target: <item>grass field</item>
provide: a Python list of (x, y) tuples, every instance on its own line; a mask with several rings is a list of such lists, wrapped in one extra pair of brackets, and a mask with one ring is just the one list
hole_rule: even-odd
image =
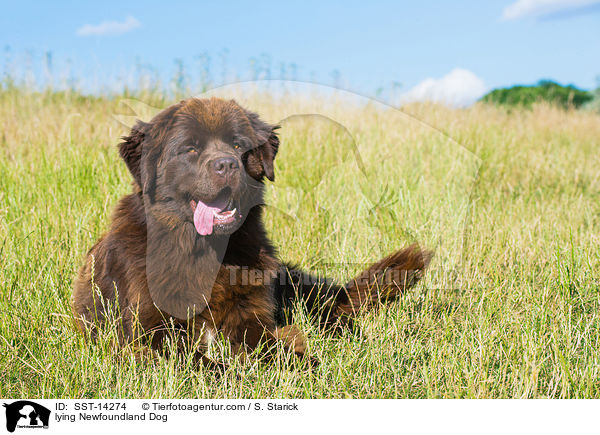
[[(527, 111), (509, 111), (479, 104), (459, 111), (431, 105), (408, 106), (400, 112), (373, 104), (360, 106), (298, 99), (283, 102), (257, 97), (247, 105), (273, 123), (283, 119), (282, 113), (315, 113), (315, 107), (329, 107), (330, 118), (319, 116), (292, 117), (282, 122), (281, 150), (276, 163), (276, 183), (268, 186), (266, 224), (282, 258), (312, 269), (320, 269), (341, 280), (349, 278), (366, 264), (415, 240), (437, 251), (431, 273), (419, 286), (391, 305), (361, 317), (357, 328), (334, 338), (317, 332), (299, 312), (298, 317), (309, 337), (309, 353), (322, 364), (311, 371), (283, 352), (269, 365), (255, 356), (245, 363), (232, 360), (230, 370), (222, 377), (191, 367), (189, 359), (158, 359), (137, 364), (132, 353), (113, 349), (110, 329), (93, 345), (75, 331), (69, 315), (72, 280), (88, 248), (108, 226), (110, 213), (118, 198), (130, 190), (130, 177), (114, 146), (127, 130), (112, 114), (125, 112), (118, 98), (87, 98), (67, 93), (34, 94), (12, 89), (0, 93), (0, 397), (153, 398), (295, 397), (300, 398), (599, 398), (600, 390), (600, 114), (539, 106)], [(141, 98), (153, 106), (164, 107), (171, 102), (156, 95)], [(211, 351), (226, 352), (226, 343), (220, 343)]]

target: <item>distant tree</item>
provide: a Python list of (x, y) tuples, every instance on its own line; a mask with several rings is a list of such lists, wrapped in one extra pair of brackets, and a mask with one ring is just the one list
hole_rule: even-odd
[(530, 107), (533, 103), (540, 102), (548, 102), (564, 108), (578, 108), (595, 98), (592, 93), (578, 88), (572, 85), (564, 86), (550, 80), (540, 80), (536, 85), (528, 86), (515, 86), (508, 88), (495, 89), (481, 98), (483, 102), (502, 105)]
[(597, 86), (595, 90), (591, 92), (593, 99), (583, 107), (587, 109), (595, 111), (600, 113), (600, 75), (596, 77)]

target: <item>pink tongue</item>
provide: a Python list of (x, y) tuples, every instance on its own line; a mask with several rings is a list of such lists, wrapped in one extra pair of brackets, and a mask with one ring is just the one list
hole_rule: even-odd
[(210, 206), (206, 204), (199, 200), (194, 212), (194, 224), (197, 231), (200, 235), (208, 235), (212, 234), (213, 229), (214, 215), (215, 211), (217, 213), (223, 210), (226, 205), (226, 201), (218, 201)]

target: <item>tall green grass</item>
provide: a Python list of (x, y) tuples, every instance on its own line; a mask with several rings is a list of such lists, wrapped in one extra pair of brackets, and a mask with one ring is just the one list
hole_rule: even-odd
[[(179, 397), (404, 397), (409, 398), (600, 397), (600, 286), (599, 282), (600, 202), (600, 115), (539, 106), (527, 111), (510, 111), (481, 105), (458, 111), (430, 105), (407, 106), (401, 113), (376, 106), (332, 105), (341, 125), (316, 117), (291, 118), (283, 122), (275, 183), (268, 185), (266, 224), (282, 258), (345, 280), (366, 264), (415, 240), (437, 251), (429, 278), (395, 303), (360, 318), (357, 329), (332, 338), (317, 332), (300, 312), (297, 320), (309, 335), (309, 354), (322, 362), (312, 370), (282, 350), (272, 363), (253, 355), (246, 363), (231, 359), (229, 369), (221, 378), (203, 368), (193, 368), (187, 357), (136, 362), (132, 352), (113, 348), (110, 328), (97, 343), (89, 343), (72, 325), (69, 303), (73, 278), (88, 248), (108, 226), (111, 211), (118, 198), (130, 190), (131, 179), (114, 146), (127, 130), (112, 115), (124, 111), (117, 98), (83, 97), (73, 93), (30, 93), (10, 88), (0, 93), (0, 362), (0, 397)], [(280, 101), (257, 97), (250, 106), (274, 123), (293, 104), (297, 113), (309, 113), (332, 101)], [(164, 107), (171, 101), (158, 94), (142, 96), (148, 104)], [(221, 341), (210, 352), (227, 354), (226, 341)]]

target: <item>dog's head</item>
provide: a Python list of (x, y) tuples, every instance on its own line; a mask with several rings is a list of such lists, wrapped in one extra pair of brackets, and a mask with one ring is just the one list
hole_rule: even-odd
[(232, 100), (191, 98), (169, 107), (158, 114), (148, 123), (138, 122), (119, 147), (120, 153), (144, 195), (144, 199), (156, 212), (154, 218), (170, 228), (190, 224), (200, 236), (222, 235), (231, 234), (241, 226), (251, 208), (262, 203), (263, 179), (274, 180), (274, 159), (280, 143), (275, 131), (279, 127), (262, 122), (256, 114), (244, 109)]

